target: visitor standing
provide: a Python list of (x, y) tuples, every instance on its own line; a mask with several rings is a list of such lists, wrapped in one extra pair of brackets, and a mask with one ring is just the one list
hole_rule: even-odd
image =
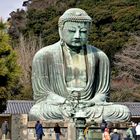
[(109, 129), (107, 128), (105, 128), (103, 135), (103, 140), (111, 140), (109, 132)]
[(107, 122), (103, 119), (100, 125), (101, 130), (102, 134), (102, 140), (104, 136), (104, 131), (106, 127), (107, 129)]
[(104, 133), (105, 128), (107, 128), (107, 123), (103, 118), (101, 125), (100, 123), (101, 132)]
[(60, 127), (58, 123), (56, 123), (54, 128), (56, 139), (56, 140), (60, 140), (60, 138), (61, 132)]
[(126, 136), (132, 139), (133, 140), (135, 140), (135, 137), (134, 139), (132, 129), (132, 125), (131, 123), (128, 127), (127, 131), (126, 132)]
[(117, 129), (114, 129), (112, 134), (111, 135), (111, 140), (121, 140), (120, 134), (119, 134)]
[(136, 128), (137, 124), (133, 122), (132, 125), (132, 129), (131, 129), (134, 140), (136, 140)]
[(9, 130), (8, 124), (7, 120), (3, 122), (1, 127), (2, 135), (2, 140), (5, 140), (8, 132)]
[(136, 127), (136, 140), (140, 140), (140, 121)]
[(42, 140), (43, 135), (44, 137), (43, 127), (39, 120), (38, 120), (35, 125), (36, 137), (38, 138), (35, 140)]
[(84, 130), (84, 140), (88, 139), (87, 138), (89, 126), (86, 126)]

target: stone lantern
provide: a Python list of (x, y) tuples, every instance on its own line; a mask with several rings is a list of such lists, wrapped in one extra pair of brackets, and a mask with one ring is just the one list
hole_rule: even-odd
[(78, 113), (77, 111), (74, 117), (75, 122), (76, 126), (77, 136), (78, 137), (77, 140), (84, 140), (84, 134), (83, 131), (84, 133), (84, 128), (86, 123), (86, 119), (87, 117), (85, 113), (85, 112), (82, 111), (82, 109), (79, 109)]

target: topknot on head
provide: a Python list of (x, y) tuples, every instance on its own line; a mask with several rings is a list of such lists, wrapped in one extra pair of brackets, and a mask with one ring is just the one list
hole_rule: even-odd
[(59, 27), (64, 25), (64, 23), (68, 21), (71, 22), (87, 22), (91, 23), (92, 21), (91, 17), (89, 16), (88, 15), (85, 11), (79, 8), (71, 8), (66, 11), (64, 13), (59, 19), (58, 23)]

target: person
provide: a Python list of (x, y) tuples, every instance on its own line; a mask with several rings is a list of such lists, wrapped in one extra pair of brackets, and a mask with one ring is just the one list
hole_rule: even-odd
[(61, 130), (60, 132), (60, 127), (58, 123), (56, 123), (54, 129), (55, 134), (56, 138), (56, 140), (60, 140)]
[(132, 140), (132, 138), (130, 138), (130, 135), (127, 135), (127, 137), (123, 139), (126, 140)]
[(140, 122), (139, 122), (136, 127), (136, 140), (140, 140)]
[(108, 128), (105, 128), (103, 135), (103, 139), (101, 140), (111, 140), (109, 130)]
[(112, 134), (111, 135), (111, 140), (121, 140), (121, 138), (120, 134), (119, 134), (117, 129), (114, 129)]
[(104, 133), (104, 131), (107, 126), (107, 122), (103, 119), (101, 125), (100, 123), (101, 132)]
[(37, 120), (35, 126), (35, 132), (37, 136), (37, 128), (40, 123), (40, 122), (41, 121)]
[(9, 131), (8, 122), (6, 119), (2, 124), (1, 128), (2, 134), (2, 140), (5, 140), (7, 135)]
[(135, 138), (133, 136), (132, 128), (133, 128), (131, 123), (130, 125), (129, 123), (128, 128), (126, 132), (126, 135), (127, 139), (135, 140)]
[(107, 122), (103, 119), (101, 123), (100, 124), (101, 131), (102, 135), (102, 138), (103, 140), (105, 128), (107, 128)]
[(132, 131), (133, 139), (136, 140), (136, 123), (132, 122), (132, 126), (131, 131)]
[[(32, 70), (32, 83), (34, 99), (36, 102), (31, 109), (29, 115), (29, 119), (32, 120), (39, 118), (44, 120), (53, 119), (69, 119), (73, 117), (79, 110), (80, 107), (85, 114), (86, 114), (86, 118), (90, 120), (95, 120), (95, 122), (101, 122), (103, 117), (107, 121), (113, 121), (111, 122), (119, 121), (123, 122), (129, 120), (130, 116), (130, 111), (126, 106), (122, 105), (118, 105), (106, 101), (109, 97), (110, 77), (110, 66), (108, 58), (104, 52), (97, 48), (88, 44), (88, 37), (92, 21), (91, 17), (83, 10), (79, 8), (70, 8), (60, 17), (58, 22), (59, 28), (60, 41), (54, 44), (44, 47), (38, 51), (35, 55), (33, 59)], [(77, 103), (77, 98), (78, 100), (78, 106)]]
[(39, 120), (38, 120), (35, 125), (35, 129), (37, 140), (42, 140), (43, 135), (44, 137), (43, 127)]
[(86, 125), (83, 133), (84, 135), (84, 140), (86, 140), (88, 135), (89, 125)]

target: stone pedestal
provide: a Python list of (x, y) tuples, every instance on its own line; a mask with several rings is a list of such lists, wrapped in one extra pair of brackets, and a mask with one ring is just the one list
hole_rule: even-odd
[(94, 135), (94, 131), (93, 130), (89, 130), (88, 133), (88, 140), (94, 140), (93, 135)]
[(27, 130), (28, 115), (26, 114), (21, 114), (19, 115), (12, 115), (12, 119), (11, 124), (12, 122), (11, 127), (11, 139), (14, 140), (28, 140), (28, 128)]
[(76, 140), (76, 131), (75, 124), (73, 122), (69, 122), (68, 125), (68, 140)]
[[(43, 125), (43, 129), (45, 136), (43, 136), (43, 140), (55, 140), (56, 138), (55, 139), (55, 134), (54, 129), (55, 123), (58, 123), (61, 129), (62, 135), (60, 135), (60, 139), (63, 140), (72, 140), (71, 138), (69, 139), (68, 136), (69, 132), (68, 123), (62, 120), (49, 120), (47, 121), (41, 121), (42, 125)], [(34, 126), (35, 128), (36, 121), (29, 121), (28, 124), (28, 140), (36, 140), (35, 130)]]
[[(28, 115), (26, 114), (20, 114), (18, 115), (12, 115), (11, 124), (11, 140), (36, 140), (35, 129), (35, 125), (36, 121), (28, 121)], [(63, 140), (77, 140), (76, 137), (76, 128), (75, 123), (69, 121), (57, 120), (51, 120), (47, 121), (44, 121), (42, 122), (43, 128), (45, 135), (44, 137), (43, 135), (43, 140), (55, 140), (55, 134), (54, 129), (55, 123), (58, 123), (60, 125), (62, 134), (63, 134), (60, 139)]]

